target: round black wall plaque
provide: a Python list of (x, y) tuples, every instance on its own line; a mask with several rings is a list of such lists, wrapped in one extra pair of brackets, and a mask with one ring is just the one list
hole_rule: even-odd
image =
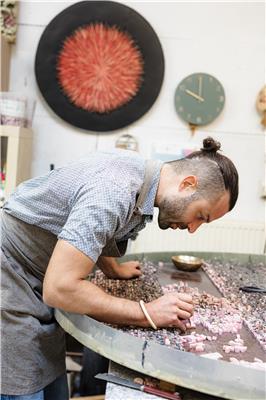
[[(64, 120), (75, 126), (86, 130), (102, 132), (110, 131), (125, 127), (138, 119), (148, 111), (156, 100), (161, 88), (164, 72), (164, 60), (162, 48), (156, 33), (146, 20), (134, 10), (122, 4), (110, 1), (82, 1), (65, 9), (52, 20), (42, 34), (37, 50), (35, 62), (35, 72), (38, 85), (43, 97), (54, 112)], [(109, 64), (103, 53), (112, 47), (112, 61), (118, 60), (117, 66), (108, 77), (106, 70)], [(115, 39), (124, 41), (125, 48), (130, 52), (123, 50), (117, 55), (117, 47), (112, 46), (112, 34)], [(88, 49), (94, 49), (86, 53), (86, 39), (81, 39), (92, 31), (96, 31), (96, 41), (91, 44), (91, 37), (88, 38)], [(90, 92), (92, 86), (99, 95), (100, 105), (97, 109), (98, 99)], [(127, 88), (122, 79), (131, 83), (128, 88), (128, 93), (122, 93), (123, 88)], [(111, 45), (106, 45), (107, 49), (101, 49), (102, 44), (106, 44), (108, 40)], [(117, 80), (117, 71), (121, 73), (121, 81)], [(121, 95), (122, 100), (111, 102)], [(106, 74), (101, 83), (101, 74)], [(106, 42), (101, 35), (106, 35)], [(72, 52), (68, 60), (69, 51)], [(100, 86), (102, 92), (97, 91)], [(94, 50), (97, 52), (94, 58)], [(81, 69), (83, 73), (79, 77)], [(105, 65), (101, 64), (104, 59)], [(78, 79), (75, 83), (76, 74)], [(77, 44), (75, 49), (75, 39)], [(124, 51), (125, 57), (122, 57)], [(86, 89), (88, 94), (86, 98)]]

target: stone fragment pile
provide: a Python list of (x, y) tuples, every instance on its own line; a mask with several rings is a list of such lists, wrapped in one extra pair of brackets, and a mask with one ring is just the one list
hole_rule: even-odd
[(237, 308), (239, 312), (241, 312), (244, 322), (264, 349), (266, 351), (266, 295), (261, 293), (249, 293), (243, 292), (238, 288), (245, 286), (249, 286), (266, 287), (266, 264), (262, 263), (252, 263), (244, 264), (233, 260), (229, 262), (222, 262), (219, 260), (213, 259), (215, 260), (209, 260), (205, 263), (204, 268), (205, 271), (222, 294), (230, 303), (233, 307)]
[[(120, 280), (108, 279), (101, 271), (97, 271), (91, 280), (105, 291), (114, 296), (125, 298), (136, 301), (142, 300), (146, 303), (153, 300), (170, 291), (189, 293), (193, 296), (195, 307), (194, 315), (186, 325), (190, 327), (185, 334), (181, 334), (177, 328), (159, 329), (155, 331), (151, 328), (122, 327), (114, 326), (116, 328), (147, 341), (152, 340), (159, 344), (168, 346), (174, 349), (193, 352), (203, 356), (215, 359), (222, 358), (236, 364), (241, 364), (265, 370), (266, 363), (255, 357), (253, 361), (246, 361), (242, 359), (242, 354), (248, 350), (248, 345), (240, 335), (243, 324), (249, 328), (262, 347), (266, 350), (266, 295), (248, 294), (239, 291), (240, 286), (253, 284), (266, 285), (266, 266), (262, 264), (249, 266), (234, 262), (223, 263), (217, 260), (209, 260), (204, 266), (204, 270), (224, 297), (218, 298), (207, 293), (202, 293), (196, 288), (192, 288), (182, 281), (161, 287), (158, 280), (157, 270), (163, 268), (163, 262), (159, 266), (145, 261), (142, 266), (142, 277), (132, 280)], [(228, 357), (233, 353), (235, 357)], [(210, 352), (210, 348), (215, 349)]]

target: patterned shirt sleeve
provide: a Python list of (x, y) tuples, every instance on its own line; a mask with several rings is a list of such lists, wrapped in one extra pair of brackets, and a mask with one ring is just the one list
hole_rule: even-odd
[(81, 188), (74, 198), (71, 211), (66, 222), (58, 236), (58, 239), (63, 239), (81, 251), (95, 262), (96, 262), (101, 253), (103, 248), (106, 244), (125, 223), (128, 217), (130, 206), (130, 198), (124, 190), (122, 191), (120, 187), (113, 182), (104, 181), (101, 183), (88, 183)]

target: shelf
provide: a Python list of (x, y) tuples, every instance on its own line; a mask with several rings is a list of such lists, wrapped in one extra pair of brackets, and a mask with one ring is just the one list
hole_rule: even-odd
[(10, 194), (14, 191), (17, 185), (31, 177), (32, 144), (32, 136), (33, 134), (32, 129), (14, 126), (0, 125), (1, 149), (1, 172), (5, 171), (5, 184), (3, 190), (2, 202), (7, 199)]

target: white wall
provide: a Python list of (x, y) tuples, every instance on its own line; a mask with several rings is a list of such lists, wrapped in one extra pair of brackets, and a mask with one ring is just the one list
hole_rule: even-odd
[[(20, 1), (19, 25), (17, 42), (12, 51), (10, 91), (24, 92), (38, 100), (33, 126), (34, 134), (32, 172), (33, 176), (45, 173), (49, 170), (49, 164), (61, 165), (85, 155), (92, 151), (113, 148), (116, 140), (122, 133), (130, 133), (138, 139), (141, 153), (146, 157), (150, 157), (154, 143), (166, 142), (178, 147), (185, 143), (189, 146), (200, 146), (203, 138), (210, 134), (221, 142), (225, 154), (232, 158), (240, 172), (240, 194), (237, 207), (225, 218), (263, 222), (265, 201), (260, 198), (265, 172), (265, 136), (260, 125), (260, 118), (255, 108), (256, 97), (265, 80), (265, 44), (264, 35), (265, 15), (263, 2), (139, 2), (123, 2), (144, 16), (154, 28), (162, 44), (166, 63), (164, 83), (157, 101), (146, 115), (125, 129), (110, 133), (102, 134), (83, 131), (65, 123), (49, 109), (38, 90), (34, 74), (34, 59), (39, 39), (45, 27), (52, 18), (71, 3), (66, 1), (58, 2)], [(216, 121), (207, 127), (197, 131), (193, 139), (187, 127), (176, 115), (173, 102), (174, 93), (177, 85), (182, 78), (191, 73), (200, 71), (207, 72), (217, 77), (224, 86), (226, 94), (226, 104), (223, 112)]]

